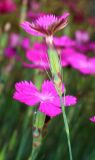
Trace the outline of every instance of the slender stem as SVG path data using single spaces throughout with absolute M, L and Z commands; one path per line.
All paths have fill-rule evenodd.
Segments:
M 69 154 L 70 160 L 73 160 L 71 147 L 70 136 L 69 126 L 68 125 L 67 118 L 64 105 L 63 103 L 62 96 L 60 96 L 60 101 L 62 109 L 63 116 L 65 128 L 67 137 L 68 144 Z M 65 95 L 64 97 L 64 101 L 65 101 Z M 65 91 L 64 92 L 65 94 Z M 64 103 L 65 103 L 66 102 L 64 102 Z
M 60 101 L 62 109 L 63 116 L 65 127 L 66 132 L 67 136 L 68 146 L 69 150 L 69 154 L 70 160 L 73 160 L 72 155 L 71 145 L 70 140 L 70 135 L 69 128 L 66 115 L 65 110 L 65 106 L 64 108 L 65 104 L 65 90 L 64 93 L 64 103 L 63 105 L 62 94 L 62 78 L 61 71 L 62 73 L 61 68 L 61 67 L 57 52 L 56 51 L 53 46 L 53 42 L 52 39 L 54 38 L 50 37 L 46 37 L 46 41 L 49 47 L 48 52 L 48 53 L 50 64 L 52 76 L 54 80 L 55 87 L 60 97 Z
M 21 11 L 20 16 L 20 23 L 22 23 L 26 18 L 27 6 L 28 0 L 23 0 L 22 3 Z
M 41 132 L 38 136 L 38 137 L 33 136 L 33 140 L 32 151 L 28 160 L 36 160 L 38 154 L 40 149 L 41 141 L 42 137 Z M 35 132 L 39 132 L 38 131 L 38 129 L 36 127 Z M 34 133 L 36 134 L 38 133 Z
M 35 160 L 38 152 L 36 149 L 33 149 L 32 152 L 32 154 L 31 154 L 29 159 L 27 160 Z
M 41 112 L 36 109 L 34 111 L 32 125 L 33 123 L 32 131 L 33 129 L 32 136 L 32 150 L 31 152 L 28 160 L 36 160 L 38 153 L 39 153 L 42 142 L 42 132 L 45 121 L 46 116 Z M 40 72 L 36 70 L 35 71 L 34 75 L 35 74 L 34 78 L 33 82 L 34 81 L 37 87 L 38 88 L 40 89 L 42 82 L 44 78 L 44 74 L 42 77 L 42 74 L 39 74 Z
M 32 152 L 29 158 L 29 160 L 35 160 L 37 156 L 40 149 L 40 148 L 42 141 L 42 130 L 44 125 L 45 119 L 46 116 L 42 113 L 38 111 L 37 112 L 34 123 L 33 127 L 34 125 L 33 130 L 33 137 L 32 148 Z

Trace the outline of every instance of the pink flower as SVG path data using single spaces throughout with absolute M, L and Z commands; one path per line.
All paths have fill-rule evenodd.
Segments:
M 29 49 L 30 47 L 30 39 L 28 38 L 23 38 L 21 42 L 21 47 L 25 50 Z
M 79 30 L 75 32 L 75 35 L 77 42 L 81 44 L 82 43 L 88 43 L 90 39 L 90 36 L 88 32 L 81 30 Z
M 18 45 L 22 47 L 23 49 L 27 50 L 30 46 L 30 39 L 26 37 L 24 37 L 21 39 L 19 35 L 20 34 L 12 33 L 9 38 L 9 45 L 14 48 L 18 46 Z
M 67 47 L 65 48 L 70 47 L 74 47 L 75 45 L 75 41 L 71 39 L 67 36 L 64 36 L 60 37 L 54 37 L 54 45 L 57 47 L 64 47 L 62 48 Z
M 92 116 L 90 119 L 90 121 L 95 123 L 95 116 Z
M 79 51 L 82 52 L 88 52 L 90 48 L 89 47 L 90 41 L 90 37 L 89 33 L 83 30 L 79 30 L 75 32 L 76 44 L 75 48 Z
M 74 49 L 68 48 L 69 49 L 64 49 L 62 53 L 62 59 L 66 59 L 64 60 L 67 61 L 73 68 L 78 69 L 81 73 L 86 74 L 95 74 L 95 58 L 89 58 L 85 55 L 81 53 L 75 51 Z
M 41 3 L 35 1 L 35 0 L 31 0 L 33 1 L 30 1 L 30 10 L 38 11 L 41 7 Z
M 14 11 L 16 8 L 16 6 L 14 2 L 12 1 L 14 0 L 1 0 L 0 3 L 0 13 L 5 13 Z
M 39 36 L 45 36 L 43 37 L 47 36 L 51 36 L 52 35 L 57 31 L 62 29 L 67 25 L 69 13 L 65 12 L 67 13 L 64 13 L 64 15 L 60 17 L 56 17 L 56 16 L 51 14 L 49 15 L 45 15 L 41 16 L 33 22 L 31 23 L 26 21 L 21 24 L 21 27 L 27 32 L 32 35 Z
M 31 64 L 27 64 L 23 65 L 26 67 L 30 67 L 35 68 L 33 67 L 40 69 L 50 69 L 49 59 L 48 56 L 47 51 L 47 47 L 44 43 L 40 44 L 42 43 L 36 43 L 38 42 L 34 43 L 34 44 L 31 49 L 27 50 L 26 55 L 27 59 L 33 63 Z M 60 57 L 61 61 L 61 63 L 62 67 L 67 66 L 67 62 L 63 59 L 65 58 Z
M 58 95 L 56 90 L 52 81 L 47 81 L 49 80 L 45 81 L 44 82 L 42 85 L 42 91 L 39 91 L 32 82 L 23 81 L 15 84 L 15 88 L 16 90 L 13 96 L 14 99 L 26 104 L 26 105 L 31 106 L 35 105 L 39 103 L 40 103 L 39 108 L 38 107 L 39 111 L 40 111 L 47 115 L 51 117 L 57 116 L 58 115 L 62 112 L 60 104 L 60 99 Z M 68 106 L 76 104 L 77 100 L 76 97 L 70 95 L 66 95 L 68 96 L 65 96 L 65 106 Z M 64 83 L 63 85 L 63 93 L 64 91 Z M 64 97 L 63 99 L 63 104 L 64 102 Z
M 82 72 L 84 74 L 95 74 L 95 58 L 88 58 L 84 59 L 81 59 L 80 63 L 77 63 L 77 60 L 76 63 L 72 66 L 74 67 L 78 69 L 78 71 L 79 69 L 81 73 Z M 76 66 L 75 67 L 75 65 L 76 65 Z
M 35 43 L 32 47 L 32 48 L 27 51 L 26 54 L 27 59 L 33 63 L 35 65 L 35 68 L 45 69 L 49 69 L 50 68 L 48 55 L 47 52 L 47 48 L 45 44 Z M 34 69 L 34 66 L 32 66 L 33 67 Z
M 75 49 L 71 48 L 65 48 L 67 49 L 63 49 L 62 52 L 62 59 L 65 59 L 69 64 L 73 64 L 78 62 L 82 60 L 86 59 L 86 56 L 85 55 L 81 53 L 76 51 Z M 77 61 L 77 62 L 76 62 L 76 61 Z
M 19 34 L 15 33 L 11 33 L 9 39 L 9 43 L 11 47 L 17 47 L 18 46 L 20 41 L 20 37 Z
M 88 32 L 84 31 L 76 31 L 75 35 L 76 37 L 76 46 L 75 44 L 76 49 L 82 52 L 84 52 L 93 51 L 94 53 L 95 49 L 95 42 L 94 42 L 90 40 L 90 36 Z
M 7 58 L 12 58 L 16 56 L 16 50 L 14 48 L 8 47 L 6 49 L 5 47 L 4 54 Z

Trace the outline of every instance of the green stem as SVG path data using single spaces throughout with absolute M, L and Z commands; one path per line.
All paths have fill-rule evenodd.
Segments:
M 40 148 L 42 141 L 42 130 L 44 125 L 45 119 L 46 116 L 42 113 L 38 111 L 37 112 L 37 113 L 34 124 L 33 133 L 33 141 L 32 148 L 32 152 L 30 156 L 29 160 L 35 160 L 37 156 L 40 149 Z
M 64 105 L 63 106 L 62 96 L 60 96 L 60 101 L 62 109 L 62 111 L 64 122 L 66 132 L 68 144 L 69 154 L 70 160 L 73 160 L 72 155 L 71 145 L 70 138 L 70 133 L 68 124 L 67 119 L 67 118 Z M 65 95 L 64 98 L 65 100 Z M 64 92 L 65 92 L 65 91 L 64 90 Z
M 66 132 L 67 136 L 68 146 L 69 150 L 69 154 L 70 160 L 73 160 L 72 155 L 71 145 L 70 140 L 70 135 L 69 128 L 66 115 L 65 110 L 65 106 L 64 108 L 65 100 L 65 90 L 64 93 L 64 104 L 63 104 L 62 97 L 62 78 L 61 71 L 61 67 L 58 55 L 56 51 L 53 46 L 52 39 L 52 37 L 47 37 L 46 41 L 49 47 L 48 52 L 48 53 L 50 64 L 52 76 L 54 80 L 55 87 L 57 91 L 59 96 L 60 96 L 60 101 L 62 109 L 63 116 L 65 127 Z
M 32 151 L 29 157 L 29 160 L 34 160 L 36 159 L 39 152 L 42 141 L 42 132 L 45 120 L 45 118 L 46 116 L 41 112 L 37 110 L 34 111 L 33 119 L 33 123 L 32 121 L 33 126 L 33 130 L 32 137 L 33 141 L 32 142 Z M 41 73 L 37 70 L 35 70 L 34 81 L 38 89 L 39 88 L 40 90 L 42 82 L 45 77 L 43 76 L 45 75 L 39 74 Z
M 22 23 L 26 18 L 27 6 L 28 0 L 23 0 L 22 3 L 21 11 L 20 16 L 20 23 Z
M 38 151 L 36 150 L 38 149 L 34 149 L 33 148 L 32 153 L 30 156 L 29 160 L 35 160 L 37 156 Z

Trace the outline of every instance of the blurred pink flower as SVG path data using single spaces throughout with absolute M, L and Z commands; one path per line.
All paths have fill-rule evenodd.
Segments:
M 25 37 L 25 38 L 22 39 L 21 43 L 21 47 L 25 50 L 26 50 L 30 48 L 30 39 Z
M 22 39 L 19 34 L 15 33 L 11 33 L 9 39 L 9 43 L 10 47 L 15 48 L 19 46 L 26 50 L 30 48 L 30 39 L 26 37 L 22 37 Z
M 15 11 L 16 7 L 15 1 L 14 3 L 13 0 L 1 0 L 0 3 L 0 13 L 5 13 Z
M 24 66 L 29 67 L 27 66 L 34 68 L 35 65 L 35 68 L 42 69 L 50 69 L 49 58 L 48 57 L 47 50 L 47 46 L 43 43 L 36 43 L 38 42 L 34 43 L 34 44 L 28 51 L 27 49 L 26 55 L 27 59 L 33 63 L 28 65 L 24 64 Z M 62 67 L 68 66 L 67 65 L 67 61 L 66 63 L 65 59 L 60 56 L 61 63 Z
M 32 62 L 35 66 L 35 68 L 44 69 L 49 69 L 50 68 L 48 56 L 47 52 L 47 48 L 45 44 L 38 43 L 34 43 L 34 44 L 31 49 L 27 50 L 26 55 L 27 59 Z M 33 64 L 32 67 L 34 68 Z
M 41 3 L 34 0 L 33 0 L 31 1 L 30 2 L 30 8 L 31 10 L 38 11 L 40 9 L 41 5 Z
M 94 122 L 95 124 L 95 116 L 92 116 L 90 119 L 90 121 Z
M 75 34 L 76 40 L 76 49 L 82 52 L 95 51 L 95 43 L 90 40 L 90 36 L 88 32 L 80 30 L 78 32 L 77 30 Z
M 86 74 L 95 74 L 95 58 L 91 59 L 92 58 L 86 58 L 82 56 L 81 56 L 79 60 L 75 60 L 75 63 L 71 63 L 72 67 L 78 69 L 81 73 Z M 78 56 L 76 55 L 73 57 L 78 58 Z
M 16 50 L 14 48 L 8 47 L 6 49 L 5 47 L 4 54 L 7 58 L 12 58 L 16 56 Z
M 43 37 L 47 36 L 51 36 L 52 35 L 57 31 L 62 29 L 67 25 L 69 13 L 66 12 L 62 15 L 64 16 L 59 17 L 55 17 L 57 16 L 51 14 L 49 15 L 45 15 L 41 16 L 33 22 L 31 23 L 26 21 L 21 24 L 21 27 L 27 32 L 32 35 L 39 36 L 45 36 Z
M 47 81 L 49 80 L 45 81 L 44 82 L 42 85 L 42 91 L 40 92 L 32 82 L 23 81 L 21 82 L 16 83 L 15 87 L 16 91 L 14 93 L 13 97 L 14 99 L 26 104 L 26 105 L 30 106 L 35 105 L 38 103 L 40 103 L 39 110 L 40 111 L 47 115 L 51 117 L 57 116 L 58 115 L 62 112 L 60 104 L 60 99 L 58 95 L 56 90 L 52 81 Z M 66 100 L 65 106 L 68 106 L 76 104 L 77 100 L 76 97 L 70 95 L 66 95 L 68 96 L 65 96 L 65 102 Z M 64 83 L 63 85 L 63 93 L 64 91 Z M 63 104 L 64 102 L 64 97 L 63 99 Z
M 62 52 L 62 56 L 65 61 L 68 61 L 66 62 L 74 68 L 80 71 L 81 73 L 86 74 L 95 74 L 95 58 L 89 58 L 85 55 L 79 52 L 78 52 L 71 48 L 67 48 L 69 49 L 64 49 Z
M 39 51 L 40 50 L 44 50 L 46 52 L 48 48 L 46 44 L 47 43 L 41 42 L 43 43 L 37 42 L 36 42 L 32 45 L 32 49 L 35 49 Z
M 67 47 L 65 48 L 70 47 L 74 47 L 75 45 L 75 41 L 70 38 L 67 36 L 64 36 L 60 37 L 54 37 L 54 45 L 57 47 L 63 47 L 61 48 Z
M 16 33 L 11 33 L 9 39 L 9 43 L 11 47 L 17 47 L 19 45 L 20 39 L 20 35 Z
M 83 30 L 79 30 L 75 32 L 76 41 L 81 44 L 82 43 L 88 43 L 90 39 L 90 37 L 89 33 Z
M 32 19 L 32 21 L 36 19 L 37 19 L 37 17 L 45 15 L 44 13 L 40 12 L 41 7 L 41 3 L 34 0 L 30 1 L 29 2 L 30 5 L 28 6 L 30 6 L 29 11 L 27 15 L 28 18 L 31 19 Z

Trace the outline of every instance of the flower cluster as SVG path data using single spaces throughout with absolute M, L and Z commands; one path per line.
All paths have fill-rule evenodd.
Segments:
M 39 102 L 40 104 L 38 108 L 39 110 L 40 111 L 49 116 L 52 117 L 59 115 L 62 111 L 60 101 L 60 96 L 59 96 L 56 88 L 52 81 L 47 80 L 43 82 L 41 91 L 38 90 L 35 85 L 31 82 L 24 81 L 16 83 L 15 88 L 16 91 L 15 92 L 13 96 L 14 99 L 26 104 L 26 105 L 31 106 L 37 105 Z M 53 15 L 44 15 L 33 22 L 31 23 L 27 22 L 27 21 L 22 23 L 21 26 L 23 28 L 30 34 L 37 36 L 41 36 L 46 37 L 53 36 L 54 33 L 59 30 L 65 27 L 67 24 L 69 13 L 65 13 L 63 16 L 59 17 L 57 17 Z M 46 42 L 40 43 L 36 42 L 31 48 L 28 46 L 24 47 L 26 48 L 26 56 L 28 60 L 32 62 L 31 64 L 25 63 L 23 63 L 24 66 L 29 67 L 43 69 L 49 69 L 50 67 L 48 56 L 47 51 L 48 53 L 48 48 L 45 43 Z M 64 106 L 68 106 L 75 105 L 77 101 L 77 98 L 73 96 L 69 95 L 66 95 L 64 99 L 64 96 L 62 99 Z M 64 66 L 68 65 L 67 61 L 65 61 L 64 57 L 66 57 L 62 54 L 60 54 L 61 61 L 61 65 Z M 67 37 L 65 37 L 62 39 L 64 42 L 68 40 L 67 48 L 69 46 L 73 46 L 74 44 L 72 40 L 72 44 L 68 41 L 71 40 Z M 62 86 L 62 93 L 64 93 L 64 83 Z M 54 46 L 55 45 L 56 47 L 57 39 L 57 38 L 54 38 L 55 42 Z
M 58 51 L 59 56 L 61 61 L 61 65 L 62 67 L 66 67 L 70 66 L 74 69 L 80 70 L 79 71 L 83 74 L 95 74 L 95 57 L 91 57 L 87 56 L 88 55 L 84 53 L 79 51 L 80 50 L 76 50 L 76 45 L 75 41 L 66 36 L 61 37 L 63 38 L 54 38 L 54 44 Z M 32 61 L 32 65 L 29 66 L 35 68 L 40 69 L 50 69 L 50 67 L 47 52 L 47 47 L 45 43 L 40 43 L 36 42 L 32 47 L 32 48 L 27 49 L 26 53 L 26 57 L 31 63 Z
M 71 39 L 71 38 L 67 36 L 57 37 L 53 37 L 53 43 L 58 52 L 61 62 L 61 66 L 64 67 L 70 66 L 75 69 L 79 70 L 82 74 L 95 74 L 95 57 L 90 57 L 86 54 L 84 53 L 88 53 L 90 51 L 95 51 L 95 42 L 90 41 L 90 36 L 88 32 L 84 31 L 76 31 L 75 35 L 75 39 Z M 43 85 L 42 86 L 42 92 L 38 91 L 36 87 L 31 83 L 33 82 L 28 82 L 24 81 L 26 82 L 20 82 L 16 84 L 16 90 L 14 94 L 14 99 L 15 99 L 26 104 L 30 106 L 34 105 L 40 102 L 39 110 L 47 115 L 52 117 L 57 115 L 61 113 L 60 99 L 56 91 L 52 82 L 50 81 L 44 81 Z M 45 15 L 45 14 L 39 17 L 38 19 L 31 23 L 26 21 L 21 24 L 21 27 L 27 32 L 30 34 L 37 36 L 41 36 L 46 37 L 53 36 L 54 33 L 59 30 L 65 27 L 67 24 L 69 14 L 65 13 L 62 17 L 57 17 L 53 15 Z M 49 59 L 48 56 L 47 51 L 48 53 L 48 47 L 47 47 L 45 42 L 40 43 L 38 42 L 34 43 L 31 48 L 30 46 L 29 39 L 25 38 L 22 42 L 22 46 L 26 51 L 26 57 L 31 63 L 22 62 L 25 67 L 28 67 L 40 69 L 50 69 Z M 66 102 L 65 106 L 68 106 L 76 104 L 76 97 L 70 96 L 69 95 L 64 98 L 66 98 Z M 93 123 L 95 121 L 95 117 L 91 117 L 90 119 Z M 64 91 L 64 86 L 63 88 L 63 93 Z M 64 99 L 63 102 L 64 104 Z
M 89 51 L 94 52 L 95 50 L 95 42 L 93 42 L 90 40 L 90 36 L 88 32 L 82 30 L 80 31 L 76 31 L 75 35 L 75 39 L 71 39 L 70 37 L 66 36 L 58 37 L 54 37 L 53 40 L 54 45 L 58 52 L 61 62 L 61 66 L 64 67 L 70 66 L 74 69 L 80 70 L 79 71 L 83 74 L 95 74 L 95 57 L 90 57 L 87 55 Z M 64 28 L 67 23 L 68 19 L 69 13 L 64 13 L 63 16 L 59 17 L 57 17 L 53 15 L 45 15 L 41 16 L 31 23 L 26 21 L 21 24 L 21 27 L 25 29 L 25 31 L 29 33 L 30 34 L 37 36 L 44 36 L 44 37 L 53 35 L 54 33 L 60 29 Z M 48 49 L 45 43 L 37 43 L 39 42 L 34 43 L 32 47 L 30 49 L 30 43 L 28 38 L 27 38 L 22 41 L 22 46 L 26 51 L 26 58 L 33 63 L 29 63 L 23 62 L 24 67 L 27 67 L 41 69 L 50 69 L 50 65 L 48 59 L 47 51 Z

